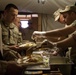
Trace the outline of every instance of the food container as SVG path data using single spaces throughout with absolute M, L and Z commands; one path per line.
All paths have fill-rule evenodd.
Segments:
M 65 64 L 69 62 L 69 59 L 66 57 L 54 56 L 50 56 L 50 64 Z
M 53 69 L 53 71 L 57 68 L 59 68 L 61 73 L 64 75 L 72 75 L 70 74 L 71 72 L 71 68 L 73 63 L 69 62 L 69 59 L 66 57 L 55 56 L 51 56 L 50 59 L 50 67 L 52 71 Z

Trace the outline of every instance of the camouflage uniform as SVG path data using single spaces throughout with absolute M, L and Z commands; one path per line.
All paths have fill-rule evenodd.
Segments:
M 18 29 L 17 26 L 12 23 L 9 25 L 5 24 L 5 22 L 3 20 L 1 24 L 2 30 L 2 37 L 3 43 L 7 45 L 11 45 L 18 44 L 20 40 L 19 41 L 20 37 L 19 39 L 20 34 Z
M 17 45 L 21 44 L 22 40 L 21 35 L 17 27 L 17 26 L 12 23 L 10 25 L 6 24 L 3 20 L 0 22 L 1 23 L 2 33 L 2 37 L 3 47 L 4 55 L 4 59 L 9 60 L 15 60 L 13 59 L 18 58 L 19 53 L 15 51 L 8 48 L 8 46 L 13 45 Z

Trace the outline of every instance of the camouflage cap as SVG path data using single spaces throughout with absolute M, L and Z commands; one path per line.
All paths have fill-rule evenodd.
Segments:
M 76 6 L 72 5 L 70 6 L 66 6 L 65 9 L 60 11 L 60 13 L 64 13 L 70 11 L 76 12 Z
M 55 21 L 57 21 L 58 20 L 60 16 L 60 11 L 63 10 L 59 8 L 57 11 L 55 11 L 53 15 L 54 15 Z

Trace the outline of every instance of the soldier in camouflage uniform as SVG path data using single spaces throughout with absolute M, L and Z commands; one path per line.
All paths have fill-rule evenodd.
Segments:
M 72 62 L 75 64 L 72 66 L 72 72 L 69 73 L 71 74 L 62 74 L 65 75 L 76 75 L 76 6 L 66 6 L 64 10 L 60 11 L 61 14 L 63 14 L 64 20 L 64 22 L 68 25 L 70 25 L 64 28 L 59 29 L 54 31 L 49 31 L 48 33 L 48 31 L 44 33 L 39 32 L 38 34 L 38 32 L 34 32 L 33 34 L 36 38 L 36 35 L 40 36 L 38 35 L 49 36 L 50 34 L 50 37 L 56 37 L 61 35 L 64 36 L 64 35 L 69 36 L 63 40 L 56 42 L 54 42 L 44 41 L 42 44 L 43 47 L 45 44 L 49 45 L 47 46 L 52 48 L 53 47 L 64 48 L 68 48 L 68 46 L 70 50 L 69 55 L 69 59 L 73 61 Z M 63 49 L 55 51 L 54 50 L 53 55 L 56 55 Z
M 17 58 L 21 57 L 19 53 L 17 52 L 21 52 L 21 49 L 23 49 L 18 46 L 21 44 L 22 40 L 21 37 L 20 39 L 21 35 L 18 28 L 13 22 L 17 17 L 18 13 L 17 7 L 14 11 L 14 8 L 9 8 L 8 5 L 5 9 L 4 15 L 2 20 L 0 22 L 2 30 L 2 40 L 3 44 L 4 56 L 3 56 L 5 60 L 15 60 Z M 8 14 L 8 12 L 9 12 L 9 13 Z M 9 17 L 8 18 L 8 16 L 9 16 Z
M 1 25 L 0 30 L 2 30 L 2 33 L 0 35 L 3 37 L 1 39 L 3 40 L 1 41 L 0 40 L 0 44 L 2 42 L 3 44 L 2 45 L 3 54 L 1 55 L 3 55 L 2 58 L 3 56 L 3 60 L 0 59 L 0 75 L 6 75 L 4 74 L 9 75 L 21 75 L 22 71 L 23 71 L 23 67 L 18 65 L 18 63 L 17 65 L 15 61 L 13 61 L 17 58 L 20 58 L 21 57 L 18 52 L 20 50 L 22 50 L 18 47 L 19 43 L 18 41 L 19 37 L 18 39 L 19 33 L 17 32 L 19 32 L 17 27 L 15 27 L 17 26 L 12 23 L 15 18 L 17 17 L 18 13 L 18 8 L 13 4 L 8 4 L 5 8 L 3 18 L 0 22 L 0 27 Z M 2 51 L 1 52 L 2 54 Z M 9 61 L 6 61 L 7 60 Z
M 13 50 L 18 50 L 18 47 L 15 46 L 19 45 L 20 40 L 19 39 L 19 32 L 17 27 L 12 23 L 10 25 L 6 25 L 3 20 L 2 22 L 1 22 L 2 32 L 2 37 L 3 45 L 4 55 L 4 59 L 8 59 L 9 60 L 14 59 L 13 58 L 11 55 L 11 54 L 13 54 L 15 55 L 12 55 L 17 58 L 16 53 L 17 55 L 17 52 Z M 13 46 L 17 47 L 15 48 L 13 48 Z M 7 54 L 9 53 L 10 54 L 10 55 L 9 55 Z M 11 57 L 10 58 L 10 59 L 9 58 L 9 56 Z M 11 46 L 12 48 L 10 48 Z M 19 42 L 18 43 L 18 41 L 19 41 Z

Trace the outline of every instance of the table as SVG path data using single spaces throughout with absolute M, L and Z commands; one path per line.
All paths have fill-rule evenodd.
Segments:
M 66 57 L 62 57 L 58 56 L 59 57 L 53 56 L 55 57 L 50 57 L 50 68 L 53 69 L 55 67 L 59 68 L 61 73 L 64 75 L 71 75 L 71 68 L 73 64 L 73 62 L 67 58 Z
M 44 67 L 44 65 L 35 65 L 29 66 L 27 67 L 25 72 L 24 73 L 28 71 L 29 72 L 35 72 L 33 73 L 40 72 L 50 74 L 48 73 L 52 74 L 50 73 L 59 73 L 60 74 L 61 73 L 63 75 L 71 75 L 71 66 L 74 64 L 72 62 L 68 62 L 66 63 L 49 63 L 51 64 L 47 67 Z M 30 75 L 32 75 L 31 73 Z M 26 74 L 25 73 L 25 75 L 26 75 Z M 27 73 L 27 75 L 28 75 L 28 74 Z
M 71 75 L 71 68 L 73 64 L 71 63 L 66 63 L 64 64 L 60 63 L 56 64 L 54 63 L 55 64 L 50 64 L 51 69 L 53 70 L 54 67 L 59 68 L 60 72 L 64 75 Z
M 28 66 L 26 69 L 26 71 L 42 71 L 42 73 L 46 72 L 50 72 L 50 66 L 46 67 L 43 65 L 35 65 L 33 66 Z
M 27 68 L 26 68 L 24 73 L 26 75 L 26 72 L 28 72 L 28 73 L 30 72 L 30 73 L 33 72 L 36 73 L 37 72 L 45 73 L 46 72 L 46 73 L 61 72 L 63 75 L 70 75 L 71 74 L 71 66 L 72 66 L 72 62 L 69 62 L 69 59 L 67 59 L 66 57 L 61 57 L 61 56 L 50 56 L 50 55 L 46 55 L 46 57 L 48 57 L 49 58 L 49 66 L 46 67 L 46 66 L 44 66 L 44 64 L 43 65 L 32 65 L 32 66 L 27 66 Z M 43 57 L 43 62 L 45 58 Z M 32 74 L 29 74 L 32 75 Z M 55 68 L 55 67 L 57 67 Z M 60 69 L 58 70 L 58 69 Z M 29 75 L 27 74 L 27 75 Z M 56 68 L 57 68 L 57 69 Z

